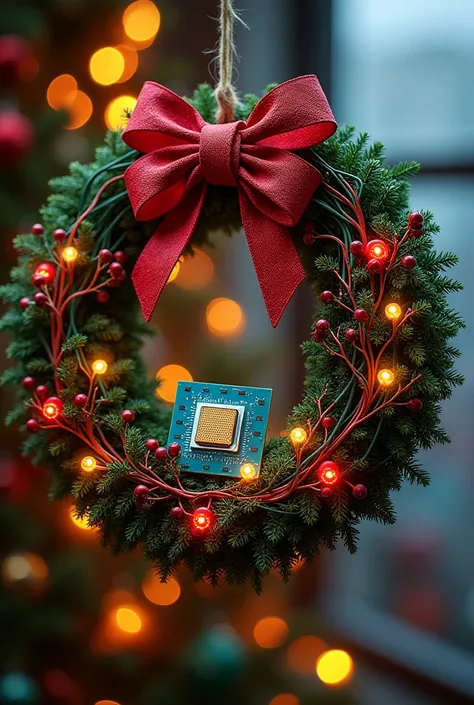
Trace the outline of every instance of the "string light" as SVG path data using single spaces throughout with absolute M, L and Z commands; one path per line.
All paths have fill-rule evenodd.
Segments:
M 91 472 L 95 470 L 97 466 L 97 462 L 95 458 L 91 456 L 84 456 L 81 461 L 81 467 L 83 470 L 87 472 Z
M 392 385 L 394 381 L 395 377 L 393 371 L 387 368 L 379 370 L 377 378 L 381 386 L 387 387 Z
M 318 478 L 321 482 L 328 486 L 333 485 L 337 483 L 340 477 L 340 470 L 337 464 L 333 461 L 327 460 L 322 463 L 319 467 L 317 472 Z
M 42 412 L 45 418 L 52 420 L 56 419 L 59 416 L 63 409 L 63 404 L 61 400 L 57 397 L 49 397 L 44 403 L 42 408 Z
M 112 130 L 119 130 L 126 126 L 128 120 L 127 113 L 130 114 L 136 106 L 137 98 L 129 95 L 122 95 L 110 101 L 106 108 L 104 116 L 107 127 Z
M 241 334 L 245 326 L 245 316 L 243 311 L 238 303 L 228 298 L 220 298 L 213 299 L 206 308 L 206 318 L 209 331 L 217 337 L 235 337 Z
M 160 385 L 156 390 L 156 395 L 165 401 L 170 402 L 174 402 L 176 394 L 178 381 L 193 381 L 193 378 L 190 372 L 183 366 L 175 364 L 170 364 L 162 367 L 156 374 L 157 381 L 160 381 Z
M 352 658 L 346 651 L 340 650 L 329 650 L 322 654 L 318 659 L 316 665 L 316 673 L 320 680 L 327 685 L 338 685 L 349 679 L 352 675 L 354 666 Z
M 271 649 L 280 647 L 287 639 L 289 631 L 287 623 L 282 618 L 271 616 L 260 619 L 256 624 L 254 628 L 253 634 L 255 641 L 260 648 Z
M 50 107 L 55 110 L 67 109 L 75 100 L 78 90 L 78 85 L 76 80 L 72 75 L 66 74 L 62 74 L 52 80 L 48 87 L 46 95 L 47 101 Z
M 254 465 L 250 463 L 245 463 L 241 466 L 240 473 L 242 478 L 247 481 L 254 479 L 257 475 L 257 471 Z
M 129 5 L 123 13 L 123 23 L 125 34 L 133 41 L 141 43 L 154 39 L 160 27 L 161 21 L 160 13 L 155 4 L 147 0 L 138 0 Z
M 137 634 L 142 628 L 142 621 L 136 611 L 129 607 L 119 607 L 115 613 L 115 620 L 118 627 L 124 632 L 131 634 Z
M 193 513 L 192 517 L 193 533 L 200 534 L 204 533 L 211 528 L 215 521 L 214 515 L 210 509 L 206 507 L 201 507 L 196 509 Z
M 78 129 L 87 123 L 93 112 L 93 105 L 89 96 L 82 91 L 77 91 L 73 101 L 68 106 L 68 110 L 70 117 L 68 124 L 64 127 L 69 130 L 74 130 Z
M 89 66 L 90 75 L 95 82 L 101 85 L 110 85 L 119 81 L 123 74 L 125 69 L 125 60 L 123 55 L 118 48 L 112 47 L 104 47 L 94 52 L 90 59 Z
M 307 434 L 306 430 L 300 427 L 296 427 L 291 430 L 290 434 L 290 438 L 293 444 L 298 445 L 303 444 L 307 439 Z
M 179 598 L 181 593 L 181 589 L 177 580 L 173 578 L 169 578 L 166 582 L 162 582 L 152 569 L 146 575 L 142 583 L 142 591 L 147 599 L 154 604 L 161 606 L 169 606 L 175 603 Z
M 384 260 L 388 258 L 390 254 L 390 250 L 387 244 L 383 240 L 375 239 L 368 242 L 365 248 L 365 255 L 367 259 Z
M 97 375 L 101 375 L 105 374 L 108 368 L 108 365 L 106 361 L 102 359 L 97 359 L 91 365 L 93 373 Z
M 66 262 L 70 263 L 74 262 L 77 258 L 79 253 L 78 252 L 78 251 L 75 247 L 69 246 L 62 251 L 62 257 Z
M 386 317 L 390 320 L 395 320 L 399 319 L 402 313 L 401 307 L 397 303 L 393 302 L 388 304 L 385 308 L 385 313 Z

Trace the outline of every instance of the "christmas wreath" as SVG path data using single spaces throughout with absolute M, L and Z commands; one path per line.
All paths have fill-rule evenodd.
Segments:
M 407 480 L 425 485 L 429 474 L 416 463 L 416 450 L 449 441 L 439 424 L 440 404 L 462 380 L 452 366 L 458 352 L 449 342 L 464 324 L 447 303 L 446 294 L 461 287 L 442 273 L 457 262 L 454 254 L 434 252 L 433 239 L 438 230 L 430 212 L 408 212 L 408 177 L 417 172 L 417 163 L 385 164 L 381 143 L 369 146 L 367 134 L 354 138 L 354 129 L 336 127 L 316 77 L 301 77 L 270 90 L 261 101 L 251 94 L 237 107 L 234 122 L 215 125 L 216 99 L 212 88 L 203 84 L 188 102 L 156 84 L 147 83 L 124 133 L 110 132 L 91 165 L 72 163 L 69 175 L 52 181 L 53 194 L 42 211 L 42 224 L 15 239 L 20 261 L 0 295 L 11 305 L 0 326 L 14 338 L 7 353 L 17 363 L 4 374 L 3 383 L 19 386 L 19 400 L 6 421 L 25 424 L 29 435 L 23 450 L 52 471 L 52 497 L 73 496 L 77 512 L 100 530 L 105 544 L 117 552 L 142 546 L 147 559 L 156 564 L 164 580 L 181 561 L 189 567 L 196 579 L 239 581 L 252 580 L 258 590 L 263 576 L 275 567 L 287 579 L 296 560 L 311 560 L 322 546 L 332 549 L 339 538 L 355 552 L 358 522 L 366 518 L 392 524 L 395 518 L 390 493 Z M 239 478 L 186 472 L 182 456 L 190 443 L 169 438 L 170 409 L 158 400 L 139 353 L 142 339 L 150 330 L 137 307 L 130 274 L 147 319 L 177 259 L 204 242 L 213 229 L 236 230 L 242 221 L 271 321 L 275 324 L 303 276 L 321 302 L 311 336 L 304 345 L 307 373 L 303 398 L 288 418 L 288 434 L 266 442 L 260 466 L 245 461 Z M 234 432 L 240 406 L 225 407 Z M 211 406 L 209 427 L 215 431 Z

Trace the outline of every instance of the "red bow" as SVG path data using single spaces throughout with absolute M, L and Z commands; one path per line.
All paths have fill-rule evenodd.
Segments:
M 145 83 L 135 109 L 123 134 L 124 141 L 133 148 L 145 154 L 126 170 L 125 181 L 136 219 L 144 222 L 167 214 L 143 250 L 136 264 L 132 277 L 145 318 L 149 319 L 173 268 L 193 233 L 202 208 L 208 184 L 237 187 L 242 223 L 271 324 L 275 327 L 294 292 L 306 276 L 287 228 L 298 222 L 322 177 L 318 170 L 303 159 L 287 150 L 298 150 L 316 145 L 329 137 L 336 130 L 336 122 L 316 76 L 308 75 L 285 82 L 264 96 L 255 107 L 248 120 L 216 125 L 206 123 L 192 106 L 172 91 L 153 82 Z

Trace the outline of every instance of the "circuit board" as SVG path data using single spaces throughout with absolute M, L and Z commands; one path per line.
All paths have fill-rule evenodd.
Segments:
M 272 389 L 251 387 L 180 381 L 178 385 L 169 435 L 168 443 L 177 442 L 181 445 L 180 468 L 183 472 L 207 474 L 240 478 L 243 466 L 256 477 L 260 471 L 270 409 L 272 393 Z

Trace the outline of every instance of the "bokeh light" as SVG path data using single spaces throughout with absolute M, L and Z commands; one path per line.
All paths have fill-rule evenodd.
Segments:
M 161 606 L 168 606 L 173 604 L 179 599 L 181 591 L 180 586 L 176 579 L 170 577 L 165 583 L 161 582 L 158 576 L 153 571 L 149 571 L 142 582 L 142 589 L 145 596 L 151 603 Z
M 209 285 L 213 278 L 214 274 L 214 264 L 212 259 L 203 250 L 195 249 L 193 255 L 183 259 L 176 282 L 177 286 L 186 290 L 194 291 L 202 289 Z
M 161 381 L 160 385 L 156 390 L 156 395 L 165 401 L 170 402 L 174 402 L 176 394 L 178 381 L 193 381 L 191 373 L 183 366 L 175 364 L 170 364 L 162 367 L 156 374 L 156 379 Z
M 49 106 L 55 110 L 59 110 L 64 108 L 68 108 L 74 103 L 78 90 L 78 85 L 76 80 L 71 74 L 62 74 L 52 80 L 48 87 L 46 96 Z
M 269 703 L 269 705 L 299 705 L 299 699 L 294 695 L 290 693 L 282 693 L 275 696 Z
M 115 617 L 116 623 L 119 628 L 126 633 L 135 634 L 141 630 L 142 626 L 142 622 L 137 612 L 133 609 L 129 607 L 121 607 L 116 610 Z
M 209 303 L 206 310 L 206 318 L 209 331 L 217 337 L 234 337 L 240 335 L 245 327 L 245 316 L 243 310 L 237 302 L 227 298 L 216 298 Z
M 350 679 L 352 675 L 354 667 L 352 658 L 346 651 L 340 650 L 330 650 L 323 653 L 318 659 L 316 665 L 316 672 L 321 681 L 327 685 L 338 685 L 343 683 Z
M 74 507 L 70 507 L 70 518 L 73 524 L 78 528 L 82 530 L 92 530 L 92 527 L 89 526 L 88 520 L 88 516 L 86 513 L 83 517 L 78 516 Z
M 70 117 L 68 124 L 65 127 L 70 130 L 78 129 L 87 123 L 93 112 L 93 105 L 91 100 L 87 94 L 82 91 L 77 91 L 73 100 L 67 107 Z
M 110 85 L 120 80 L 125 70 L 125 60 L 123 55 L 119 49 L 114 47 L 104 47 L 96 51 L 90 58 L 89 67 L 90 75 L 95 82 L 101 85 Z
M 118 130 L 124 128 L 126 125 L 128 120 L 127 113 L 131 113 L 135 107 L 138 99 L 134 96 L 126 95 L 122 95 L 110 101 L 105 110 L 105 122 L 108 128 L 112 130 Z
M 95 703 L 95 705 L 120 705 L 117 701 L 107 700 L 100 700 Z
M 137 72 L 139 61 L 137 50 L 132 47 L 125 44 L 120 44 L 115 48 L 121 53 L 124 60 L 124 70 L 117 83 L 122 83 L 127 81 Z
M 181 257 L 176 263 L 173 268 L 171 272 L 167 281 L 167 285 L 173 282 L 177 277 L 179 273 L 181 265 Z
M 48 573 L 48 567 L 45 561 L 38 555 L 31 553 L 26 553 L 22 554 L 17 554 L 9 556 L 5 559 L 2 565 L 2 573 L 3 577 L 6 582 L 12 582 L 24 580 L 32 578 L 42 581 L 46 580 Z
M 271 649 L 276 648 L 282 645 L 286 640 L 288 636 L 288 627 L 286 622 L 282 618 L 270 616 L 260 619 L 255 626 L 253 634 L 256 644 L 262 648 Z
M 161 19 L 160 12 L 154 3 L 147 0 L 137 0 L 136 2 L 132 2 L 125 10 L 123 14 L 123 25 L 125 33 L 130 40 L 140 43 L 154 39 L 160 27 Z
M 323 640 L 313 635 L 305 635 L 298 638 L 288 647 L 286 656 L 288 664 L 293 671 L 302 675 L 308 675 L 314 673 L 316 662 L 320 655 L 327 650 L 327 645 Z

